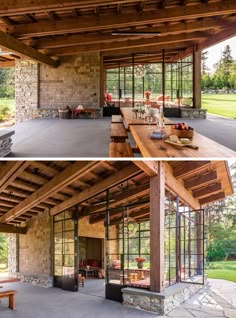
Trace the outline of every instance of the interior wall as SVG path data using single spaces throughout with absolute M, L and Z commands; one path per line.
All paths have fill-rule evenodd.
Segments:
M 95 224 L 90 224 L 89 221 L 89 217 L 85 217 L 79 220 L 79 236 L 87 237 L 98 238 L 104 239 L 105 237 L 105 231 L 104 222 L 100 222 Z

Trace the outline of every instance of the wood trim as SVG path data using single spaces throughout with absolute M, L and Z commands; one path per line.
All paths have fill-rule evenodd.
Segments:
M 27 232 L 27 228 L 25 227 L 21 227 L 12 225 L 4 224 L 0 224 L 0 232 L 7 233 L 11 233 L 26 234 Z
M 43 54 L 29 46 L 26 45 L 12 36 L 8 34 L 7 34 L 0 30 L 0 46 L 16 54 L 33 60 L 53 67 L 57 67 L 59 65 L 58 61 L 54 60 L 48 56 Z
M 55 215 L 63 211 L 92 197 L 99 193 L 100 193 L 135 175 L 139 173 L 140 171 L 135 165 L 131 164 L 127 166 L 126 166 L 119 171 L 106 178 L 92 186 L 75 195 L 71 198 L 54 207 L 50 210 L 50 215 Z
M 165 266 L 164 257 L 164 229 L 165 209 L 164 205 L 165 199 L 165 169 L 163 161 L 158 161 L 158 175 L 150 178 L 150 290 L 152 291 L 161 292 L 164 287 L 164 270 Z

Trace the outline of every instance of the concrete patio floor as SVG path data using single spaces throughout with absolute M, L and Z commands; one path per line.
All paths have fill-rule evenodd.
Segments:
M 11 127 L 16 130 L 13 139 L 12 153 L 8 157 L 30 157 L 34 158 L 45 157 L 109 157 L 110 128 L 111 118 L 108 117 L 97 119 L 80 119 L 70 120 L 54 118 L 56 119 L 36 119 L 23 122 Z
M 134 318 L 161 318 L 165 317 L 182 318 L 188 318 L 192 317 L 201 318 L 214 318 L 219 317 L 232 318 L 236 318 L 236 283 L 221 280 L 209 279 L 209 284 L 202 289 L 190 299 L 185 302 L 171 312 L 166 316 L 159 316 L 155 314 L 124 307 L 119 303 L 107 300 L 100 296 L 96 296 L 82 293 L 74 293 L 61 290 L 57 288 L 49 288 L 47 289 L 23 283 L 11 283 L 5 284 L 2 290 L 15 289 L 18 291 L 16 298 L 17 308 L 15 312 L 7 308 L 8 304 L 7 299 L 2 299 L 0 306 L 0 317 L 7 318 L 50 318 Z
M 38 158 L 42 157 L 49 158 L 58 158 L 67 157 L 81 158 L 85 157 L 98 158 L 107 158 L 109 154 L 110 131 L 111 117 L 104 117 L 99 119 L 83 119 L 69 120 L 54 118 L 56 119 L 37 119 L 19 123 L 11 128 L 16 130 L 13 139 L 12 153 L 8 157 L 26 158 L 24 157 Z M 208 114 L 207 119 L 192 119 L 170 118 L 175 122 L 184 122 L 193 127 L 196 131 L 213 140 L 235 151 L 236 151 L 236 141 L 233 137 L 236 131 L 236 120 Z M 129 133 L 129 138 L 132 145 L 136 144 Z

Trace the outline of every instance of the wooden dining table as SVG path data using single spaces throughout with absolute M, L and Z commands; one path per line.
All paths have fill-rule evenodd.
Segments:
M 139 118 L 134 108 L 126 107 L 121 107 L 120 110 L 123 118 L 127 126 L 127 129 L 130 130 L 130 126 L 133 125 L 148 125 L 144 118 Z M 173 124 L 173 121 L 165 117 L 164 120 L 165 124 L 168 125 Z
M 135 141 L 137 146 L 141 153 L 143 157 L 160 158 L 160 157 L 169 158 L 169 157 L 180 158 L 194 157 L 201 158 L 205 157 L 212 158 L 226 158 L 231 157 L 236 158 L 236 152 L 206 137 L 200 134 L 195 131 L 192 140 L 192 144 L 198 146 L 198 149 L 195 149 L 187 147 L 181 147 L 177 145 L 173 145 L 168 143 L 164 140 L 152 139 L 150 136 L 153 131 L 158 129 L 153 125 L 153 129 L 148 129 L 151 128 L 147 125 L 130 125 L 130 131 Z M 166 136 L 169 136 L 171 133 L 171 125 L 169 126 L 165 126 L 164 131 Z

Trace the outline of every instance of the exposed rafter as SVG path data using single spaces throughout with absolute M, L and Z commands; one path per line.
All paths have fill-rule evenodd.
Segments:
M 15 53 L 16 54 L 36 61 L 53 67 L 57 67 L 58 66 L 58 62 L 36 50 L 24 44 L 18 40 L 11 36 L 1 31 L 0 32 L 0 47 L 4 47 L 3 48 Z

